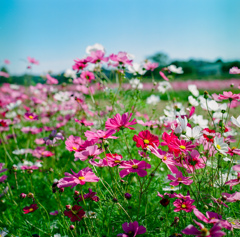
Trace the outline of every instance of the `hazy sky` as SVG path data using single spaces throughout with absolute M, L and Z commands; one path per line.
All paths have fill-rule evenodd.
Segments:
M 220 57 L 224 59 L 240 59 L 240 0 L 0 0 L 0 67 L 6 57 L 12 62 L 8 67 L 10 73 L 21 73 L 25 72 L 27 56 L 31 56 L 40 61 L 40 65 L 33 68 L 34 73 L 43 73 L 51 70 L 56 73 L 71 67 L 74 59 L 84 57 L 86 46 L 98 43 L 103 44 L 108 54 L 120 51 L 126 51 L 135 55 L 138 62 L 158 51 L 166 52 L 173 59 L 203 58 L 213 60 Z

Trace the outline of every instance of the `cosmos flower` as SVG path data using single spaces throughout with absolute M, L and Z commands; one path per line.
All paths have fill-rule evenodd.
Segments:
M 64 213 L 65 216 L 69 217 L 71 222 L 81 221 L 81 220 L 84 216 L 85 215 L 85 211 L 83 210 L 81 206 L 75 205 L 69 210 L 65 210 Z
M 190 212 L 195 208 L 197 207 L 191 204 L 196 200 L 185 199 L 187 200 L 183 199 L 176 199 L 173 203 L 173 204 L 176 208 L 175 207 L 174 212 L 178 212 L 182 210 L 186 212 Z
M 132 236 L 134 237 L 138 235 L 146 233 L 146 228 L 143 226 L 139 226 L 138 222 L 136 221 L 134 222 L 127 223 L 126 221 L 124 224 L 122 224 L 123 231 L 126 232 L 122 234 L 118 234 L 117 236 L 124 237 Z
M 147 171 L 144 169 L 150 169 L 151 167 L 152 166 L 144 161 L 141 161 L 133 159 L 134 160 L 127 161 L 123 161 L 119 167 L 124 169 L 119 172 L 121 179 L 130 173 L 136 173 L 139 175 L 137 176 L 143 177 L 147 175 Z
M 84 161 L 88 159 L 94 159 L 92 160 L 99 158 L 98 155 L 102 153 L 104 151 L 101 149 L 99 149 L 97 145 L 93 145 L 95 146 L 90 146 L 85 149 L 85 150 L 80 152 L 76 152 L 74 155 L 75 159 L 73 160 L 75 161 L 79 160 Z
M 38 115 L 35 115 L 37 114 L 27 112 L 27 113 L 24 114 L 24 118 L 29 121 L 34 121 L 38 120 Z
M 147 130 L 139 132 L 138 136 L 136 135 L 134 135 L 133 140 L 134 141 L 136 142 L 136 146 L 139 147 L 141 147 L 143 149 L 147 149 L 148 146 L 157 146 L 158 148 L 159 144 L 159 138 L 156 136 L 152 134 L 151 133 L 149 130 Z
M 24 214 L 26 214 L 36 211 L 38 209 L 37 204 L 32 204 L 29 206 L 27 206 L 23 208 Z
M 29 57 L 27 57 L 28 62 L 32 64 L 39 65 L 39 61 L 36 60 L 36 59 Z
M 66 187 L 70 187 L 72 188 L 78 185 L 78 184 L 83 185 L 87 182 L 98 182 L 99 180 L 99 178 L 93 173 L 91 168 L 87 167 L 81 170 L 77 173 L 73 172 L 73 170 L 71 170 L 73 174 L 71 174 L 67 172 L 65 174 L 66 177 L 63 178 L 59 180 L 58 187 L 59 188 Z
M 122 115 L 118 114 L 115 115 L 114 118 L 108 118 L 105 124 L 105 128 L 108 129 L 113 129 L 117 131 L 121 130 L 125 128 L 130 128 L 128 129 L 134 130 L 134 128 L 129 126 L 136 124 L 136 119 L 133 119 L 131 122 L 130 120 L 132 116 L 132 113 L 128 114 L 130 113 L 127 112 Z
M 180 171 L 176 173 L 176 177 L 173 177 L 175 176 L 169 174 L 167 175 L 169 180 L 173 180 L 174 181 L 170 183 L 170 185 L 177 186 L 181 183 L 187 185 L 189 185 L 194 181 L 189 179 L 193 177 L 184 177 Z

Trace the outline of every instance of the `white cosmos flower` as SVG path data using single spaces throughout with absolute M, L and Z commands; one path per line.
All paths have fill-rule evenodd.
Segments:
M 12 110 L 20 105 L 21 105 L 22 101 L 21 100 L 17 100 L 15 103 L 11 103 L 6 106 L 8 110 Z
M 189 141 L 192 140 L 196 140 L 200 138 L 202 134 L 202 128 L 199 126 L 198 126 L 191 128 L 187 126 L 186 129 L 186 135 L 181 135 L 181 137 L 182 137 Z
M 164 82 L 159 82 L 159 86 L 157 88 L 159 92 L 164 93 L 168 90 L 172 88 L 170 83 L 166 81 L 162 81 Z
M 183 72 L 182 67 L 178 67 L 178 68 L 174 65 L 170 65 L 169 67 L 168 65 L 168 70 L 174 73 L 179 74 L 183 74 Z
M 199 95 L 199 91 L 197 90 L 197 86 L 193 84 L 189 85 L 188 86 L 188 90 L 196 97 L 200 96 Z
M 93 51 L 101 50 L 101 51 L 105 52 L 105 48 L 103 47 L 104 46 L 98 43 L 95 44 L 91 46 L 87 46 L 86 51 L 87 54 L 89 54 Z
M 0 237 L 4 237 L 8 234 L 8 230 L 5 228 L 2 230 L 0 230 Z
M 184 132 L 182 131 L 186 131 L 186 129 L 188 122 L 187 118 L 185 116 L 184 118 L 178 117 L 176 120 L 178 124 L 177 128 L 173 131 L 178 134 Z
M 53 96 L 56 100 L 64 102 L 70 99 L 69 96 L 70 98 L 70 93 L 66 91 L 67 92 L 63 92 L 61 91 L 57 93 Z
M 10 84 L 10 88 L 16 90 L 17 90 L 21 87 L 18 85 L 14 84 Z
M 203 116 L 202 115 L 198 115 L 194 114 L 190 119 L 192 120 L 194 124 L 198 125 L 202 128 L 206 128 L 208 123 L 208 120 L 207 119 L 203 119 Z
M 188 100 L 191 105 L 194 106 L 198 106 L 199 104 L 199 102 L 192 96 L 188 96 Z
M 176 191 L 182 188 L 181 186 L 176 187 L 174 186 L 168 186 L 161 189 L 164 191 Z
M 131 65 L 127 65 L 129 66 L 127 67 L 129 72 L 135 75 L 137 74 L 144 75 L 146 72 L 146 70 L 143 70 L 143 66 L 141 64 L 137 63 L 132 63 L 132 67 Z
M 27 149 L 21 149 L 17 150 L 14 150 L 12 153 L 16 155 L 21 155 L 29 152 L 29 150 Z
M 74 79 L 78 76 L 76 76 L 76 71 L 75 71 L 71 69 L 67 69 L 64 74 L 65 77 L 69 78 L 69 77 Z
M 141 81 L 140 80 L 136 78 L 134 79 L 132 79 L 129 81 L 132 87 L 132 88 L 136 89 L 134 88 L 141 89 L 143 88 L 143 84 L 139 82 Z
M 215 137 L 214 140 L 214 145 L 217 150 L 222 154 L 227 155 L 226 152 L 228 152 L 228 148 L 229 148 L 227 144 L 225 142 L 224 144 L 224 139 L 223 137 L 217 138 L 219 137 Z
M 159 96 L 151 95 L 152 96 L 148 97 L 146 103 L 149 104 L 156 105 L 160 100 Z
M 235 125 L 240 128 L 240 114 L 237 118 L 236 120 L 235 117 L 232 116 L 231 118 L 231 122 Z
M 10 111 L 8 112 L 7 112 L 5 116 L 7 117 L 5 118 L 15 118 L 17 115 L 18 114 L 14 111 Z

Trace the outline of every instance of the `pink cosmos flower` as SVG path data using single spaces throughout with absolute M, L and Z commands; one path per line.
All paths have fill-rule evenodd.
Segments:
M 75 205 L 69 210 L 65 210 L 64 213 L 64 215 L 69 217 L 71 222 L 81 221 L 81 220 L 84 216 L 85 215 L 85 211 L 83 210 L 81 206 Z
M 158 127 L 154 124 L 157 124 L 157 121 L 149 121 L 145 122 L 141 120 L 137 120 L 137 123 L 143 126 L 145 126 L 151 128 L 156 128 Z
M 58 84 L 58 80 L 57 79 L 52 77 L 48 74 L 46 76 L 47 80 L 47 84 L 51 84 L 50 85 L 54 84 Z
M 102 130 L 92 131 L 87 131 L 84 133 L 87 138 L 88 141 L 92 140 L 96 142 L 101 141 L 108 139 L 116 139 L 119 137 L 112 136 L 110 136 L 116 132 L 114 129 L 110 129 L 106 131 Z
M 36 147 L 33 151 L 32 149 L 32 154 L 33 156 L 38 158 L 45 157 L 50 157 L 54 155 L 55 154 L 50 151 L 46 151 L 46 148 L 44 147 Z
M 37 204 L 32 204 L 29 206 L 27 206 L 23 208 L 24 214 L 27 214 L 33 212 L 38 209 Z
M 210 199 L 214 200 L 212 201 L 218 205 L 219 208 L 221 204 L 222 205 L 228 208 L 230 208 L 219 198 L 217 199 L 213 197 Z
M 34 121 L 38 120 L 38 115 L 35 115 L 37 114 L 27 112 L 27 113 L 24 114 L 24 118 L 29 121 Z
M 195 208 L 197 207 L 191 204 L 196 200 L 188 199 L 176 199 L 173 203 L 173 204 L 176 208 L 175 207 L 174 212 L 178 212 L 182 210 L 186 212 L 190 212 Z
M 194 221 L 200 228 L 200 230 L 199 230 L 195 227 L 193 225 L 189 225 L 183 230 L 182 231 L 183 234 L 189 235 L 193 235 L 197 237 L 204 237 L 202 236 L 209 237 L 220 237 L 226 235 L 225 232 L 221 231 L 222 227 L 220 223 L 216 223 L 209 231 L 208 229 L 204 227 L 204 225 L 194 220 Z
M 42 128 L 30 127 L 24 127 L 20 130 L 24 133 L 28 133 L 35 134 L 41 133 L 43 129 Z
M 156 63 L 147 62 L 146 64 L 145 62 L 144 68 L 149 71 L 149 70 L 154 71 L 154 69 L 156 69 L 159 65 L 160 64 Z
M 32 64 L 39 65 L 39 61 L 35 60 L 34 58 L 28 57 L 27 58 L 28 62 Z
M 100 159 L 100 157 L 97 163 L 97 161 L 92 159 L 88 161 L 89 163 L 90 164 L 94 166 L 100 167 L 104 167 L 108 166 L 107 160 L 104 158 L 105 159 Z
M 77 73 L 79 70 L 83 70 L 86 66 L 87 67 L 88 60 L 84 59 L 77 59 L 73 61 L 76 63 L 72 66 L 73 71 L 74 70 L 77 70 Z
M 80 120 L 79 120 L 75 118 L 74 117 L 75 122 L 79 123 L 80 125 L 89 126 L 95 125 L 93 124 L 95 123 L 93 123 L 89 121 L 88 121 L 84 118 Z
M 143 226 L 139 226 L 138 222 L 136 221 L 134 222 L 129 222 L 131 223 L 124 222 L 126 223 L 122 224 L 122 227 L 125 233 L 119 234 L 116 236 L 125 237 L 130 237 L 130 236 L 134 237 L 138 235 L 143 234 L 146 232 L 146 228 Z
M 193 144 L 192 145 L 192 141 L 178 140 L 180 139 L 175 139 L 169 143 L 168 146 L 175 154 L 175 156 L 178 156 L 181 152 L 186 154 L 191 151 L 197 146 Z
M 119 172 L 121 179 L 130 173 L 136 173 L 139 175 L 137 176 L 143 177 L 147 175 L 147 171 L 144 169 L 150 169 L 151 167 L 152 166 L 144 161 L 141 161 L 133 159 L 133 160 L 126 161 L 122 161 L 121 166 L 120 164 L 119 168 L 123 168 L 124 169 Z
M 142 147 L 142 149 L 147 149 L 148 146 L 157 146 L 158 148 L 159 144 L 159 138 L 156 136 L 152 134 L 151 134 L 149 130 L 147 130 L 139 132 L 138 136 L 136 135 L 134 135 L 133 140 L 134 141 L 136 142 L 136 146 L 138 147 Z
M 167 166 L 169 170 L 173 173 L 177 173 L 179 172 L 176 166 L 183 166 L 181 165 L 174 160 L 174 156 L 171 154 L 165 151 L 163 151 L 160 149 L 159 149 L 155 146 L 156 147 L 150 146 L 149 147 L 150 151 L 156 156 L 162 160 L 162 162 L 164 162 Z
M 80 138 L 81 137 L 70 135 L 65 142 L 66 148 L 67 150 L 72 151 L 80 151 L 84 149 L 81 149 L 81 144 L 82 146 L 85 141 Z
M 159 73 L 162 78 L 167 81 L 169 81 L 169 80 L 161 70 Z
M 4 61 L 5 64 L 10 64 L 10 60 L 6 59 Z
M 2 71 L 0 71 L 0 76 L 7 78 L 9 78 L 11 76 L 7 73 Z
M 59 214 L 59 211 L 57 210 L 52 212 L 51 212 L 48 214 L 55 216 Z
M 59 188 L 66 187 L 70 187 L 72 188 L 78 185 L 78 184 L 83 185 L 87 182 L 98 182 L 99 180 L 99 178 L 93 173 L 91 168 L 87 167 L 81 170 L 77 173 L 76 173 L 71 170 L 73 174 L 71 174 L 67 172 L 64 175 L 68 177 L 65 177 L 59 180 L 58 187 Z
M 231 149 L 229 146 L 229 151 L 227 152 L 225 152 L 231 156 L 236 155 L 234 154 L 240 155 L 240 149 L 236 148 L 237 147 L 232 147 Z
M 112 54 L 109 56 L 109 60 L 110 59 L 115 62 L 116 62 L 116 64 L 112 65 L 116 67 L 120 65 L 121 66 L 125 66 L 125 64 L 127 64 L 131 66 L 132 66 L 132 61 L 134 60 L 129 60 L 128 56 L 126 52 L 120 52 L 117 54 Z
M 9 169 L 3 169 L 4 163 L 0 163 L 0 173 L 2 173 L 8 170 Z M 4 175 L 0 177 L 0 183 L 5 181 L 7 178 L 7 177 L 8 176 Z
M 231 224 L 227 221 L 226 220 L 222 220 L 222 216 L 221 215 L 214 212 L 206 212 L 206 218 L 196 207 L 193 211 L 197 218 L 202 221 L 206 223 L 211 224 L 220 223 L 224 229 L 225 228 L 231 230 L 233 229 Z
M 90 56 L 89 56 L 85 59 L 88 60 L 90 62 L 95 64 L 96 63 L 100 63 L 102 61 L 106 62 L 110 59 L 108 57 L 104 57 L 105 53 L 101 50 L 97 50 L 95 51 L 91 51 Z
M 109 167 L 114 167 L 121 164 L 122 162 L 122 157 L 123 159 L 122 155 L 116 153 L 114 154 L 107 153 L 109 154 L 106 154 L 106 158 L 105 159 Z
M 225 201 L 228 202 L 233 202 L 240 201 L 240 192 L 235 192 L 234 194 L 224 193 L 221 194 Z
M 131 122 L 130 120 L 132 116 L 132 113 L 129 114 L 128 112 L 122 115 L 118 114 L 115 115 L 114 118 L 108 118 L 105 124 L 105 128 L 108 129 L 113 129 L 117 131 L 121 130 L 125 128 L 129 128 L 129 129 L 133 130 L 135 129 L 129 126 L 136 124 L 136 119 L 133 119 Z
M 167 175 L 169 180 L 173 180 L 174 181 L 169 184 L 173 186 L 177 186 L 181 183 L 182 183 L 186 185 L 190 185 L 193 181 L 194 180 L 188 180 L 192 177 L 184 177 L 180 171 L 176 173 L 176 177 L 173 176 L 169 174 Z
M 234 186 L 240 183 L 240 172 L 238 172 L 237 179 L 232 179 L 226 182 L 225 181 L 225 185 L 230 185 L 230 190 L 232 190 L 232 186 Z
M 89 82 L 90 82 L 95 79 L 94 73 L 87 71 L 83 71 L 80 76 L 81 78 L 88 81 Z
M 85 150 L 80 152 L 76 152 L 74 155 L 75 159 L 73 160 L 75 161 L 79 160 L 84 161 L 88 159 L 96 159 L 100 158 L 97 156 L 103 152 L 103 150 L 101 149 L 99 149 L 97 145 L 93 145 L 95 146 L 90 146 L 85 149 Z
M 225 91 L 224 90 L 223 94 L 219 94 L 218 99 L 221 100 L 227 100 L 227 99 L 231 100 L 235 100 L 240 99 L 240 94 L 233 94 L 232 91 L 227 92 Z
M 240 69 L 237 67 L 233 67 L 229 70 L 229 74 L 240 74 Z
M 22 168 L 20 169 L 25 170 L 35 170 L 39 169 L 39 167 L 35 165 L 30 165 L 32 166 L 28 165 L 24 165 L 20 167 Z

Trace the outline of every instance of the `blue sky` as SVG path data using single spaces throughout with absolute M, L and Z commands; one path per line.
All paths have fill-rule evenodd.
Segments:
M 12 63 L 8 67 L 10 72 L 20 74 L 25 72 L 26 64 L 24 60 L 30 55 L 40 61 L 40 65 L 33 68 L 34 73 L 45 73 L 49 70 L 58 73 L 72 66 L 73 59 L 84 57 L 86 46 L 98 43 L 103 44 L 108 54 L 120 51 L 126 51 L 135 55 L 138 62 L 158 51 L 166 52 L 173 59 L 203 58 L 213 60 L 220 57 L 226 60 L 231 59 L 240 59 L 240 13 L 240 0 L 235 0 L 14 0 L 0 0 L 0 66 L 5 58 L 9 59 Z

